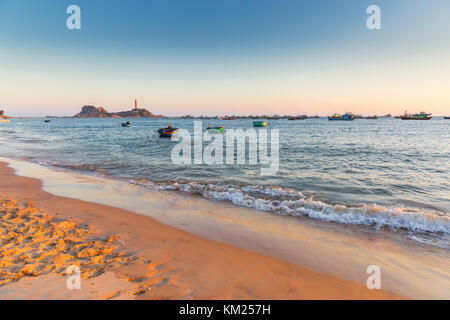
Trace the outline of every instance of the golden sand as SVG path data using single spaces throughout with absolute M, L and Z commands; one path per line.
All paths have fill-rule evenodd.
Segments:
M 320 273 L 283 260 L 218 242 L 204 239 L 186 232 L 163 224 L 149 217 L 114 207 L 54 195 L 43 190 L 41 180 L 17 176 L 5 163 L 0 162 L 0 299 L 398 299 L 402 297 L 383 290 L 370 290 L 364 285 Z M 80 266 L 82 290 L 67 290 L 65 272 L 69 265 Z M 4 199 L 17 199 L 12 202 Z
M 33 277 L 53 273 L 63 276 L 68 276 L 67 271 L 68 266 L 79 266 L 82 279 L 89 279 L 97 277 L 109 270 L 133 264 L 142 264 L 146 267 L 138 274 L 124 273 L 120 276 L 127 281 L 136 284 L 132 291 L 133 296 L 145 293 L 150 288 L 168 280 L 164 278 L 160 279 L 161 267 L 134 255 L 120 250 L 121 245 L 118 236 L 99 237 L 89 226 L 58 218 L 54 215 L 47 214 L 36 208 L 32 202 L 19 202 L 0 198 L 0 287 L 19 280 L 24 277 Z M 104 298 L 108 299 L 117 297 L 123 292 L 115 291 Z

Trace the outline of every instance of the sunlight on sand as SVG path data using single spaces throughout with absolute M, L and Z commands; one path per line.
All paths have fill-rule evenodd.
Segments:
M 116 235 L 102 238 L 95 236 L 95 232 L 85 224 L 78 224 L 71 221 L 59 219 L 55 216 L 44 213 L 35 207 L 32 202 L 22 202 L 0 199 L 0 287 L 19 280 L 24 277 L 35 277 L 51 273 L 55 273 L 61 276 L 67 276 L 66 272 L 67 266 L 74 265 L 80 267 L 82 279 L 90 279 L 101 275 L 109 270 L 133 264 L 142 264 L 146 267 L 137 274 L 122 273 L 120 277 L 133 284 L 132 295 L 139 295 L 144 293 L 152 287 L 170 281 L 166 278 L 160 278 L 161 270 L 160 265 L 152 263 L 134 255 L 120 250 L 121 245 Z M 121 295 L 123 291 L 114 291 L 107 295 L 106 299 L 114 298 Z

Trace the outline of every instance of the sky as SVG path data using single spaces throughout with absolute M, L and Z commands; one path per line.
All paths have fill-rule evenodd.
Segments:
M 189 0 L 108 0 L 0 0 L 0 107 L 9 116 L 75 115 L 84 104 L 103 107 L 112 112 L 132 109 L 135 100 L 155 114 L 173 115 L 274 114 L 313 114 L 324 115 L 349 111 L 367 115 L 426 111 L 438 115 L 450 115 L 450 0 L 385 0 Z M 81 8 L 81 30 L 68 30 L 66 8 L 73 3 Z M 369 30 L 366 25 L 368 6 L 374 4 L 381 8 L 381 30 Z

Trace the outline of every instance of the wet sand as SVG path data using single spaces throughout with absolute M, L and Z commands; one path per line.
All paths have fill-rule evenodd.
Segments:
M 2 198 L 2 235 L 8 238 L 9 251 L 5 254 L 6 247 L 2 244 L 1 263 L 8 264 L 23 261 L 23 268 L 8 268 L 8 283 L 0 283 L 0 299 L 210 299 L 392 299 L 400 297 L 384 290 L 369 290 L 364 285 L 307 269 L 286 261 L 219 242 L 208 240 L 160 223 L 149 217 L 114 207 L 53 195 L 43 190 L 41 180 L 16 176 L 6 163 L 0 163 L 0 194 Z M 66 288 L 67 275 L 63 272 L 69 264 L 81 265 L 81 290 L 70 290 Z M 44 259 L 45 250 L 53 250 L 52 258 Z M 32 226 L 41 231 L 29 235 Z M 35 275 L 31 267 L 38 267 Z M 29 236 L 27 241 L 20 238 Z M 17 222 L 22 229 L 17 229 Z
M 371 265 L 377 265 L 381 270 L 381 289 L 403 296 L 418 299 L 448 299 L 450 295 L 450 274 L 448 268 L 450 256 L 448 250 L 409 239 L 407 233 L 401 230 L 390 230 L 323 222 L 303 217 L 284 216 L 234 205 L 226 201 L 209 200 L 197 195 L 191 195 L 174 191 L 157 191 L 118 180 L 58 169 L 50 168 L 29 162 L 0 157 L 0 161 L 6 162 L 19 176 L 35 178 L 42 182 L 43 189 L 51 194 L 115 207 L 150 217 L 161 223 L 203 238 L 220 242 L 294 263 L 298 266 L 336 277 L 365 285 L 368 277 L 367 268 Z

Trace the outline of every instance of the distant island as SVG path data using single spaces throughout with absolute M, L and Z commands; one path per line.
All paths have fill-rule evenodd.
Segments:
M 166 116 L 160 115 L 156 115 L 144 108 L 138 108 L 137 101 L 135 101 L 135 108 L 128 111 L 124 111 L 113 113 L 108 112 L 105 108 L 92 106 L 87 105 L 83 106 L 81 112 L 72 117 L 77 118 L 161 118 Z

